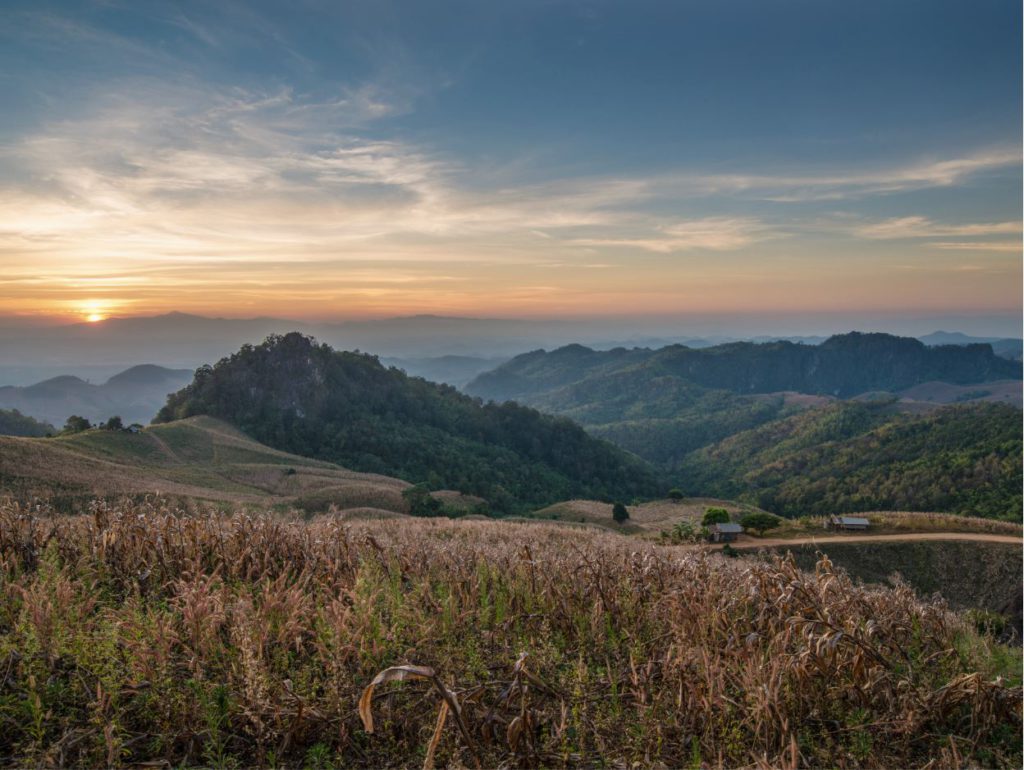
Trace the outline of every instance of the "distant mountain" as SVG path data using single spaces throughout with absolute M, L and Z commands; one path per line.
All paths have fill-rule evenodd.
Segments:
M 420 377 L 427 380 L 460 388 L 480 374 L 495 368 L 508 358 L 490 358 L 463 356 L 441 356 L 439 357 L 413 358 L 380 358 L 383 364 L 401 369 L 409 375 L 415 377 Z
M 95 385 L 73 376 L 59 376 L 24 387 L 10 386 L 0 387 L 0 408 L 18 410 L 24 414 L 60 427 L 71 414 L 85 417 L 94 423 L 118 414 L 126 424 L 135 422 L 148 423 L 166 401 L 167 395 L 181 388 L 190 381 L 193 371 L 185 369 L 170 369 L 153 365 L 138 365 L 111 377 L 104 384 Z
M 844 397 L 871 391 L 898 391 L 932 380 L 963 384 L 1021 377 L 1021 365 L 996 356 L 988 344 L 929 347 L 917 340 L 884 334 L 852 333 L 830 337 L 818 346 L 781 341 L 768 343 L 730 343 L 702 349 L 671 346 L 657 350 L 635 349 L 598 352 L 576 344 L 550 352 L 539 351 L 518 356 L 491 372 L 481 375 L 467 385 L 466 392 L 488 400 L 529 400 L 538 393 L 632 366 L 644 366 L 651 375 L 675 376 L 698 386 L 746 394 L 788 391 Z
M 911 510 L 942 511 L 1019 521 L 1022 514 L 1022 442 L 1020 409 L 998 404 L 946 407 L 921 415 L 902 413 L 894 402 L 844 403 L 807 411 L 739 433 L 690 454 L 680 466 L 685 491 L 741 499 L 785 516 L 880 510 Z
M 917 338 L 929 346 L 946 345 L 990 344 L 997 355 L 1014 360 L 1020 361 L 1024 350 L 1024 341 L 1018 338 L 980 337 L 967 335 L 960 332 L 952 332 L 938 331 Z
M 639 459 L 589 435 L 572 421 L 546 416 L 520 405 L 483 405 L 448 386 L 431 383 L 385 367 L 372 355 L 336 351 L 298 333 L 272 337 L 259 346 L 247 346 L 213 366 L 198 369 L 192 384 L 170 398 L 157 417 L 158 423 L 204 413 L 227 421 L 263 443 L 285 451 L 338 463 L 362 471 L 382 473 L 439 488 L 456 489 L 483 497 L 498 511 L 507 512 L 575 497 L 629 498 L 662 490 L 654 471 Z

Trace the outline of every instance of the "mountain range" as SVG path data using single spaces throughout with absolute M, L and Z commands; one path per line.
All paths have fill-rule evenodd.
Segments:
M 723 334 L 730 326 L 725 320 L 673 319 L 540 320 L 448 317 L 428 315 L 340 322 L 313 322 L 265 317 L 245 319 L 208 317 L 176 312 L 147 317 L 114 317 L 98 322 L 42 327 L 0 317 L 0 385 L 25 385 L 60 375 L 73 375 L 98 382 L 141 361 L 172 368 L 192 369 L 230 354 L 244 344 L 257 344 L 269 335 L 298 331 L 340 349 L 370 351 L 413 374 L 457 385 L 504 360 L 527 351 L 580 343 L 601 351 L 621 346 L 659 348 L 678 343 L 693 348 L 705 348 L 737 341 L 766 342 L 784 340 L 815 345 L 827 339 L 819 335 Z M 1020 339 L 970 337 L 960 333 L 936 332 L 923 338 L 929 344 L 953 335 L 955 343 L 992 342 L 997 353 L 1020 357 Z M 1006 323 L 993 321 L 983 328 L 1004 328 Z
M 578 421 L 594 436 L 607 439 L 651 462 L 689 494 L 737 498 L 781 514 L 897 508 L 948 510 L 1003 517 L 1020 516 L 1021 432 L 1021 364 L 996 356 L 988 344 L 928 346 L 917 340 L 889 335 L 850 333 L 810 345 L 787 342 L 733 343 L 701 349 L 671 346 L 656 350 L 620 348 L 601 352 L 579 345 L 521 355 L 467 384 L 466 391 L 482 399 L 513 400 Z M 946 441 L 928 442 L 928 435 L 941 432 Z
M 168 368 L 147 364 L 132 367 L 115 375 L 98 385 L 70 375 L 59 376 L 25 387 L 11 386 L 0 387 L 0 409 L 16 409 L 22 413 L 59 427 L 72 415 L 78 415 L 97 423 L 115 415 L 120 416 L 124 423 L 148 423 L 165 403 L 168 395 L 184 386 L 192 378 L 192 370 Z

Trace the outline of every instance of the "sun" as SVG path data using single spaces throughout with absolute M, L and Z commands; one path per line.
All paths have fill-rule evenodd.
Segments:
M 87 323 L 94 324 L 106 320 L 109 316 L 111 308 L 111 302 L 101 299 L 91 299 L 76 303 L 76 310 Z

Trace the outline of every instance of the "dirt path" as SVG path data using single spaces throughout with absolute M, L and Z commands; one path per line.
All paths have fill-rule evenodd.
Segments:
M 797 538 L 755 538 L 747 536 L 730 544 L 734 549 L 765 548 L 806 545 L 827 545 L 831 543 L 900 542 L 929 541 L 948 541 L 952 540 L 1003 543 L 1024 545 L 1022 538 L 1014 536 L 984 533 L 930 532 L 926 533 L 910 533 L 875 535 L 862 534 L 854 535 L 827 535 L 819 537 L 814 536 Z

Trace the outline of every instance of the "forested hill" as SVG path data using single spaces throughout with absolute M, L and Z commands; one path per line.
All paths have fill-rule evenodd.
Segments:
M 38 421 L 31 417 L 21 414 L 17 409 L 11 410 L 0 409 L 0 435 L 6 435 L 32 437 L 40 437 L 56 432 L 52 425 Z
M 649 371 L 651 376 L 673 376 L 707 388 L 728 390 L 737 393 L 766 393 L 788 391 L 846 397 L 873 391 L 899 391 L 924 382 L 937 381 L 962 384 L 1021 378 L 1021 364 L 995 355 L 990 344 L 928 346 L 915 339 L 883 334 L 851 333 L 832 337 L 817 346 L 782 341 L 761 344 L 742 342 L 697 349 L 676 345 L 654 350 L 640 349 L 599 352 L 574 344 L 551 352 L 538 351 L 518 356 L 494 370 L 476 377 L 466 388 L 467 393 L 487 399 L 528 401 L 538 393 L 639 366 Z
M 482 404 L 448 386 L 428 382 L 382 366 L 373 355 L 336 351 L 296 332 L 282 336 L 270 336 L 261 346 L 247 346 L 213 366 L 198 369 L 193 382 L 170 398 L 155 420 L 160 423 L 204 413 L 228 421 L 256 439 L 277 449 L 335 462 L 356 470 L 387 474 L 434 487 L 456 489 L 485 497 L 497 511 L 509 511 L 575 497 L 624 498 L 655 493 L 662 488 L 648 464 L 604 441 L 593 438 L 568 419 L 552 417 L 515 404 Z
M 1019 521 L 1022 513 L 1022 443 L 1020 410 L 1007 405 L 987 404 L 944 407 L 929 414 L 917 415 L 895 412 L 891 403 L 842 402 L 792 415 L 736 434 L 686 456 L 679 471 L 686 491 L 745 500 L 785 516 L 880 510 L 911 510 L 942 511 Z

